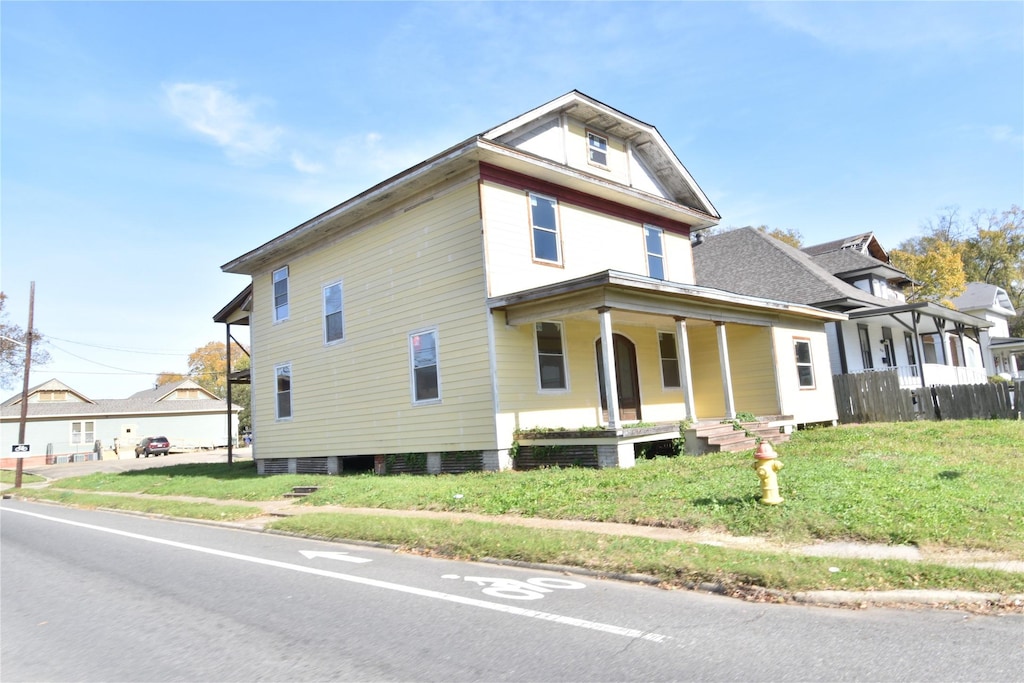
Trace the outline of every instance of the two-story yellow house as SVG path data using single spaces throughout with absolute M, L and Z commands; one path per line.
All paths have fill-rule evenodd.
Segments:
M 836 420 L 824 323 L 845 318 L 843 314 L 695 285 L 691 241 L 720 220 L 719 214 L 656 129 L 575 90 L 424 161 L 225 264 L 222 270 L 253 277 L 244 315 L 221 310 L 218 320 L 246 320 L 251 326 L 254 453 L 260 472 L 335 472 L 374 466 L 378 472 L 507 469 L 537 438 L 548 437 L 546 454 L 568 453 L 574 463 L 624 467 L 634 464 L 634 442 L 679 438 L 679 429 L 747 413 L 770 418 L 772 427 Z

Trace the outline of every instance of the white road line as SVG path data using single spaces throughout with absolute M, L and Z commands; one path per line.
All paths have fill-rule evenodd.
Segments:
M 67 520 L 27 511 L 6 507 L 0 509 L 4 513 L 19 514 L 68 525 L 215 556 L 346 581 L 352 583 L 410 594 L 520 616 L 637 639 L 641 639 L 660 643 L 670 640 L 670 636 L 598 622 L 492 602 L 368 578 L 282 562 L 174 541 L 75 521 Z

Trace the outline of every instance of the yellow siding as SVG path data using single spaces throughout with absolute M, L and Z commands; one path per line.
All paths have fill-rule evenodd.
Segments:
M 795 415 L 799 423 L 831 422 L 837 419 L 837 413 L 829 357 L 827 335 L 820 324 L 799 323 L 795 322 L 774 328 L 774 348 L 780 393 L 783 398 L 781 413 Z M 800 387 L 795 360 L 794 338 L 810 340 L 815 387 L 811 389 Z
M 508 443 L 513 428 L 554 427 L 590 427 L 602 424 L 595 343 L 601 335 L 596 317 L 591 320 L 561 320 L 565 342 L 564 350 L 568 376 L 568 391 L 541 391 L 539 385 L 533 325 L 506 326 L 501 312 L 495 314 L 495 346 L 498 359 L 497 376 L 499 395 L 499 421 L 506 426 Z M 656 327 L 616 326 L 613 330 L 635 343 L 640 387 L 642 421 L 680 421 L 684 415 L 682 390 L 663 388 Z
M 301 254 L 254 277 L 253 344 L 258 353 L 254 360 L 254 406 L 259 458 L 493 449 L 494 421 L 484 299 L 485 294 L 477 184 L 469 181 L 453 191 L 345 235 L 313 252 Z M 408 333 L 430 327 L 437 328 L 442 403 L 434 405 L 412 405 Z M 339 280 L 343 282 L 344 341 L 326 347 L 323 341 L 322 287 Z M 292 420 L 275 421 L 274 366 L 286 362 L 292 363 Z M 290 319 L 272 325 L 271 271 L 286 265 L 289 269 Z
M 780 414 L 775 378 L 775 370 L 773 362 L 771 328 L 745 325 L 726 325 L 726 331 L 736 412 L 752 413 L 759 416 Z
M 584 171 L 625 185 L 629 185 L 629 171 L 625 142 L 599 129 L 586 127 L 582 122 L 569 117 L 568 122 L 568 133 L 566 141 L 566 157 L 569 165 Z M 589 142 L 587 136 L 587 130 L 607 139 L 607 166 L 603 167 L 589 163 Z
M 687 322 L 687 335 L 689 343 L 695 410 L 698 419 L 725 416 L 725 405 L 715 325 L 692 320 Z
M 538 263 L 532 259 L 531 225 L 528 192 L 485 182 L 481 190 L 484 207 L 489 294 L 497 296 L 610 270 L 614 270 L 646 276 L 648 272 L 643 224 L 596 213 L 565 202 L 559 202 L 558 214 L 561 242 L 561 264 Z M 685 237 L 666 232 L 664 241 L 666 277 L 676 282 L 693 283 L 693 271 L 689 242 Z

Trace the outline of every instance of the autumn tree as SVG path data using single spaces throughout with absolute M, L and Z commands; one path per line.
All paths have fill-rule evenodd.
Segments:
M 0 291 L 0 387 L 7 389 L 14 388 L 18 380 L 22 379 L 25 365 L 25 352 L 28 336 L 21 327 L 9 321 L 5 306 L 7 295 Z M 51 361 L 48 353 L 42 346 L 44 339 L 37 329 L 32 331 L 32 365 L 43 365 Z
M 766 225 L 759 225 L 757 230 L 773 238 L 789 245 L 797 249 L 801 249 L 803 245 L 803 239 L 802 234 L 798 231 L 793 229 L 771 228 Z
M 967 281 L 962 259 L 962 245 L 931 237 L 927 237 L 914 242 L 906 241 L 890 253 L 890 259 L 895 266 L 905 272 L 915 283 L 906 296 L 908 302 L 919 302 L 930 301 L 952 307 L 951 300 L 964 292 Z
M 196 350 L 188 356 L 188 375 L 181 375 L 177 373 L 163 372 L 158 377 L 158 384 L 185 379 L 191 379 L 218 397 L 227 399 L 227 345 L 223 342 L 209 342 Z M 232 403 L 243 407 L 239 417 L 240 428 L 244 430 L 251 427 L 250 407 L 250 388 L 246 385 L 234 385 L 232 389 Z M 236 371 L 249 368 L 249 358 L 246 350 L 233 341 L 231 352 L 233 364 L 232 370 Z
M 156 382 L 156 386 L 162 386 L 162 385 L 181 381 L 188 378 L 187 376 L 179 373 L 167 372 L 161 372 L 157 377 Z

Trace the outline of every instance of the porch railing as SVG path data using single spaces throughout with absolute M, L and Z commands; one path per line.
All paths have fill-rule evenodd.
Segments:
M 928 363 L 921 365 L 874 368 L 866 372 L 896 371 L 899 379 L 900 388 L 911 389 L 922 387 L 921 374 L 922 370 L 924 374 L 924 386 L 931 386 L 982 384 L 987 383 L 987 375 L 983 368 L 967 367 Z

